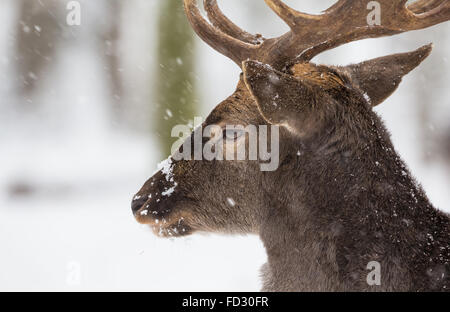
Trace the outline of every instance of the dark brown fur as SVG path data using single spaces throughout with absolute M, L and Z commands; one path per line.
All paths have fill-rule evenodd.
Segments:
M 433 207 L 396 152 L 382 122 L 372 108 L 394 91 L 403 76 L 420 63 L 430 53 L 431 47 L 425 47 L 414 52 L 386 57 L 347 67 L 328 67 L 311 64 L 298 64 L 285 74 L 259 62 L 245 62 L 244 73 L 234 94 L 215 108 L 204 124 L 280 125 L 280 167 L 275 172 L 261 172 L 257 161 L 174 161 L 170 166 L 173 171 L 172 182 L 160 171 L 147 181 L 133 202 L 135 216 L 140 223 L 150 224 L 161 236 L 179 236 L 201 231 L 228 233 L 251 233 L 260 235 L 268 253 L 268 261 L 263 270 L 264 290 L 271 291 L 444 291 L 450 288 L 450 222 L 448 216 Z M 381 263 L 381 286 L 369 286 L 366 281 L 368 271 L 366 267 L 371 260 Z M 170 197 L 160 195 L 175 182 L 178 184 Z M 379 83 L 392 86 L 381 89 L 371 84 L 375 74 Z M 278 95 L 277 106 L 273 106 L 274 95 Z M 364 97 L 365 92 L 373 99 L 371 103 Z M 236 202 L 235 207 L 229 204 L 228 197 Z M 149 214 L 141 215 L 142 209 L 149 209 Z

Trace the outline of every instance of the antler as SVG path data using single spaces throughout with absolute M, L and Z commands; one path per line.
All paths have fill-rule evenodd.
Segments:
M 340 0 L 321 15 L 311 15 L 294 10 L 280 0 L 265 0 L 266 4 L 292 29 L 287 33 L 277 38 L 265 39 L 258 35 L 252 35 L 232 23 L 220 10 L 216 0 L 204 0 L 204 6 L 212 25 L 202 17 L 197 5 L 197 0 L 184 0 L 186 13 L 193 28 L 200 37 L 216 50 L 225 55 L 241 66 L 242 62 L 248 59 L 257 60 L 271 65 L 278 69 L 282 69 L 295 63 L 306 62 L 322 52 L 350 42 L 368 38 L 377 38 L 425 28 L 450 20 L 450 0 L 419 0 L 407 6 L 408 0 L 381 0 L 375 1 L 381 5 L 381 25 L 375 26 L 368 25 L 367 17 L 370 12 L 368 8 L 369 0 Z
M 247 43 L 256 45 L 261 43 L 261 39 L 263 39 L 261 35 L 253 35 L 243 30 L 237 26 L 226 17 L 219 8 L 216 0 L 204 0 L 204 5 L 206 12 L 207 10 L 208 18 L 212 24 L 226 34 L 230 35 L 232 37 Z

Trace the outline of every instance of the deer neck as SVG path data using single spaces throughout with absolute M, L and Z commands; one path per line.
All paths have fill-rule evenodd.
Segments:
M 309 290 L 328 291 L 363 290 L 370 289 L 366 281 L 367 274 L 366 267 L 370 261 L 378 261 L 390 266 L 396 273 L 390 278 L 403 281 L 387 283 L 382 287 L 408 290 L 426 284 L 429 277 L 411 277 L 407 271 L 411 267 L 418 267 L 425 273 L 428 263 L 417 260 L 422 257 L 427 259 L 440 250 L 445 250 L 445 259 L 450 259 L 449 236 L 430 239 L 427 235 L 438 219 L 449 229 L 448 218 L 433 208 L 423 191 L 414 181 L 403 162 L 394 150 L 387 134 L 383 132 L 376 132 L 375 137 L 340 145 L 328 141 L 328 146 L 320 150 L 320 154 L 304 151 L 295 158 L 297 162 L 280 167 L 280 175 L 291 173 L 289 179 L 278 177 L 276 181 L 285 180 L 283 188 L 278 190 L 277 199 L 268 199 L 270 213 L 266 216 L 260 233 L 268 254 L 268 263 L 265 270 L 265 290 Z M 423 249 L 412 251 L 409 246 L 425 246 L 432 243 L 434 250 L 427 250 L 429 257 L 423 254 Z M 442 270 L 440 259 L 435 258 L 433 263 Z M 306 171 L 296 172 L 295 168 L 306 168 Z

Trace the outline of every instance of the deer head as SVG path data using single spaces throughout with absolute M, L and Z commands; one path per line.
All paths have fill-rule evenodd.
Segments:
M 178 155 L 193 145 L 190 141 L 163 163 L 159 171 L 151 177 L 133 199 L 132 210 L 138 222 L 149 225 L 161 236 L 182 236 L 198 231 L 229 233 L 261 233 L 263 227 L 281 213 L 287 217 L 293 212 L 288 209 L 274 211 L 281 201 L 285 207 L 292 207 L 287 201 L 293 199 L 305 203 L 309 195 L 319 191 L 312 185 L 327 176 L 328 169 L 337 172 L 348 163 L 347 157 L 362 158 L 380 144 L 390 149 L 390 142 L 379 119 L 372 108 L 381 103 L 397 88 L 403 77 L 421 63 L 431 53 L 431 46 L 426 46 L 412 52 L 387 56 L 344 67 L 321 66 L 309 62 L 312 58 L 322 52 L 352 41 L 393 35 L 408 31 L 421 29 L 450 20 L 450 2 L 446 0 L 419 0 L 407 6 L 407 0 L 379 0 L 382 11 L 382 23 L 378 26 L 367 26 L 367 0 L 341 0 L 320 15 L 311 15 L 296 11 L 279 0 L 265 0 L 266 4 L 291 28 L 289 32 L 277 38 L 266 39 L 259 35 L 252 35 L 233 24 L 220 10 L 215 0 L 205 0 L 204 5 L 211 24 L 202 17 L 195 0 L 184 0 L 186 14 L 196 33 L 209 45 L 235 62 L 243 71 L 235 93 L 217 106 L 190 138 L 198 137 L 197 131 L 212 125 L 215 138 L 222 138 L 220 145 L 223 150 L 235 149 L 243 144 L 249 153 L 249 147 L 246 141 L 251 135 L 246 132 L 228 136 L 225 125 L 268 126 L 273 131 L 279 130 L 279 167 L 273 171 L 262 171 L 260 165 L 261 159 L 235 161 L 179 159 Z M 208 143 L 203 140 L 201 147 Z

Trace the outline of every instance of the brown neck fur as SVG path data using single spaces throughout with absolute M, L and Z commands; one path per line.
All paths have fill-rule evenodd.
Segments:
M 295 290 L 341 291 L 356 290 L 376 291 L 393 290 L 401 291 L 444 290 L 450 287 L 449 267 L 450 255 L 450 227 L 448 217 L 432 207 L 422 189 L 414 180 L 393 147 L 388 134 L 378 116 L 372 111 L 362 109 L 351 114 L 340 115 L 313 138 L 306 140 L 295 139 L 287 143 L 280 169 L 267 181 L 286 181 L 280 190 L 279 184 L 275 185 L 277 196 L 269 201 L 272 206 L 269 215 L 265 216 L 261 230 L 261 237 L 267 249 L 269 261 L 265 269 L 265 290 L 292 290 L 294 284 Z M 370 261 L 378 261 L 381 265 L 381 286 L 369 286 L 366 281 L 369 271 L 365 268 Z M 364 105 L 354 105 L 355 109 Z

